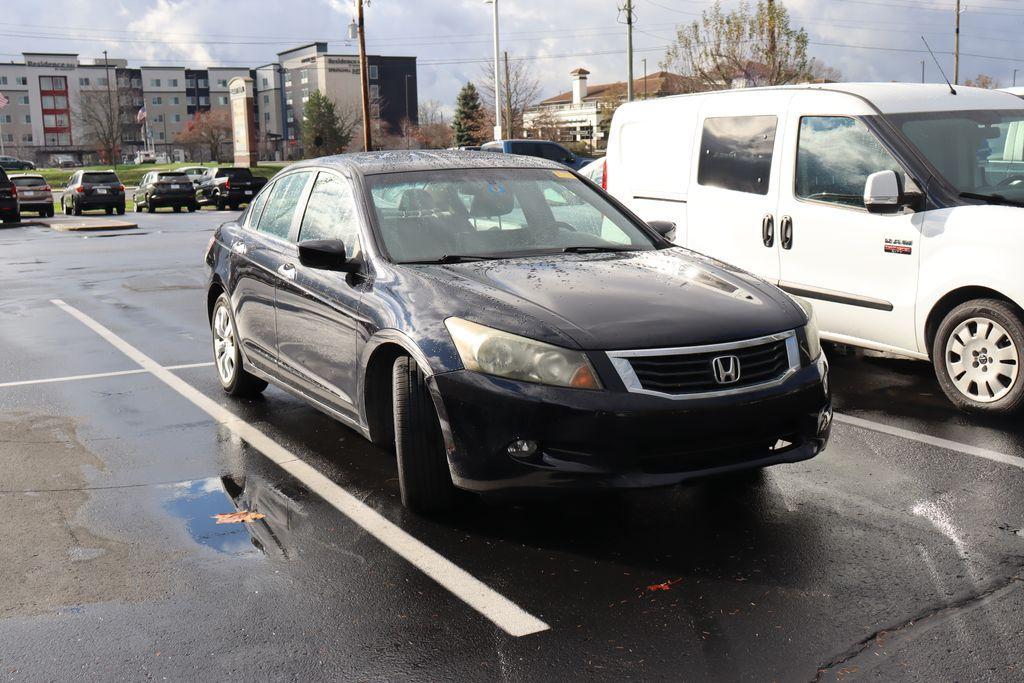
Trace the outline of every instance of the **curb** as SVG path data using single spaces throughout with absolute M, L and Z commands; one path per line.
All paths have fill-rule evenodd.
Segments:
M 64 232 L 99 231 L 106 230 L 112 230 L 133 229 L 139 227 L 136 223 L 121 221 L 95 219 L 90 221 L 73 221 L 50 223 L 37 223 L 57 231 Z

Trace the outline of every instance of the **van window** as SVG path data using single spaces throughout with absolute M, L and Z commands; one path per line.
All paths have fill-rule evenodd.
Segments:
M 768 193 L 773 152 L 777 123 L 777 116 L 751 116 L 747 117 L 718 117 L 705 119 L 701 143 L 701 157 L 698 170 L 698 184 L 741 192 L 764 195 Z
M 877 171 L 892 170 L 902 177 L 902 168 L 863 123 L 850 117 L 811 116 L 800 118 L 796 171 L 795 194 L 800 198 L 863 208 L 863 194 L 867 177 Z

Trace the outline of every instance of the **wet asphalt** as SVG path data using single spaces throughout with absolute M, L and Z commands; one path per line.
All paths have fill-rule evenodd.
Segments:
M 274 387 L 251 402 L 224 398 L 211 366 L 172 371 L 412 535 L 551 627 L 518 639 L 507 634 L 378 541 L 277 465 L 148 372 L 0 388 L 0 678 L 12 680 L 218 679 L 471 680 L 1021 680 L 1024 655 L 1024 509 L 1024 468 L 839 421 L 829 450 L 812 461 L 770 469 L 758 477 L 697 482 L 670 489 L 512 505 L 473 500 L 445 519 L 419 519 L 401 509 L 393 456 Z M 56 233 L 41 227 L 0 228 L 0 383 L 138 370 L 136 363 L 49 301 L 58 297 L 87 314 L 164 366 L 208 363 L 211 355 L 204 305 L 202 253 L 222 213 L 140 215 L 138 230 L 98 234 Z M 865 357 L 829 347 L 836 407 L 841 414 L 1024 459 L 1024 431 L 1019 420 L 989 420 L 958 414 L 945 402 L 927 364 Z M 252 508 L 267 515 L 252 525 L 215 525 L 212 515 Z

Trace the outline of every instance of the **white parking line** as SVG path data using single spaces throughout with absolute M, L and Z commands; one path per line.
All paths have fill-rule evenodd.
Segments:
M 140 368 L 129 370 L 68 376 L 29 380 L 13 381 L 0 383 L 0 388 L 42 384 L 64 382 L 131 375 L 142 374 L 150 371 Z M 167 370 L 178 370 L 213 366 L 214 362 L 205 362 L 170 366 L 163 366 Z
M 927 444 L 1008 465 L 1024 469 L 1024 458 L 1010 455 L 950 440 L 892 426 L 847 415 L 836 413 L 834 417 L 834 421 Z
M 50 301 L 87 326 L 131 359 L 177 392 L 300 481 L 370 534 L 511 636 L 520 637 L 547 630 L 549 626 L 529 613 L 394 524 L 300 459 L 294 454 L 181 379 L 88 315 L 60 300 Z

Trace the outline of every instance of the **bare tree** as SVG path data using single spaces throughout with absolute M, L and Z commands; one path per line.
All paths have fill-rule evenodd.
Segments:
M 229 111 L 225 109 L 215 109 L 204 112 L 199 112 L 187 125 L 184 131 L 178 135 L 177 141 L 187 146 L 207 150 L 210 161 L 220 161 L 222 147 L 232 140 L 232 125 Z
M 118 152 L 125 135 L 131 124 L 130 118 L 131 104 L 130 92 L 120 87 L 110 89 L 84 90 L 80 92 L 75 116 L 87 142 L 97 147 L 108 163 L 113 163 L 118 156 Z
M 412 134 L 418 141 L 423 148 L 430 149 L 445 148 L 451 146 L 453 138 L 452 128 L 446 120 L 441 102 L 434 100 L 428 100 L 421 103 L 418 110 L 419 125 L 415 127 Z
M 558 120 L 550 110 L 543 108 L 539 108 L 531 112 L 526 116 L 524 126 L 524 133 L 528 133 L 528 137 L 545 140 L 559 140 L 561 136 L 561 131 Z
M 498 95 L 497 102 L 502 107 L 505 138 L 514 138 L 523 131 L 524 114 L 539 98 L 541 87 L 528 62 L 521 60 L 502 62 L 501 91 Z M 481 100 L 486 108 L 495 111 L 494 65 L 493 60 L 482 66 L 479 82 L 480 86 Z
M 969 79 L 964 82 L 964 86 L 973 87 L 988 89 L 994 89 L 999 87 L 997 81 L 987 74 L 980 74 L 973 79 Z
M 810 77 L 809 80 L 816 83 L 834 83 L 842 81 L 843 77 L 841 72 L 836 68 L 827 65 L 817 59 L 811 59 Z

